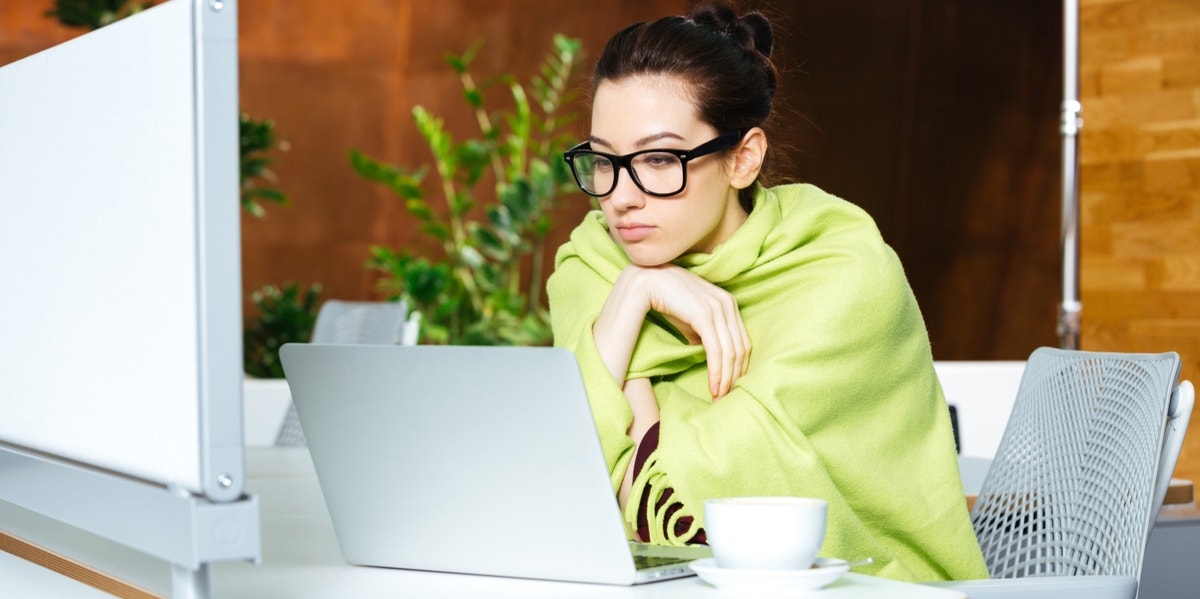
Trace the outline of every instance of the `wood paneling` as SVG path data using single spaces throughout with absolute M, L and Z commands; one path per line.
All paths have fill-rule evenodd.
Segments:
M 885 238 L 900 255 L 927 322 L 936 359 L 1025 359 L 1038 345 L 1054 345 L 1059 282 L 1060 140 L 1058 130 L 1058 106 L 1061 100 L 1061 7 L 1042 0 L 1003 1 L 921 0 L 888 3 L 869 0 L 812 0 L 775 5 L 786 14 L 783 48 L 791 65 L 784 82 L 786 96 L 800 116 L 793 118 L 793 133 L 784 137 L 795 147 L 795 175 L 860 205 L 874 216 Z
M 1200 247 L 1194 241 L 1200 237 L 1200 4 L 1192 0 L 1081 0 L 1081 95 L 1084 123 L 1080 140 L 1082 219 L 1082 269 L 1083 330 L 1081 338 L 1084 349 L 1107 351 L 1178 351 L 1184 360 L 1183 377 L 1200 383 Z M 1200 416 L 1196 414 L 1175 475 L 1200 481 Z

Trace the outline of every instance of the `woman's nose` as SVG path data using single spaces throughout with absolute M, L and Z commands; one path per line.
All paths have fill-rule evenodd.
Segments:
M 626 171 L 619 176 L 615 187 L 608 198 L 612 203 L 614 208 L 621 210 L 625 210 L 643 207 L 645 203 L 645 197 L 642 191 L 634 182 L 631 175 Z

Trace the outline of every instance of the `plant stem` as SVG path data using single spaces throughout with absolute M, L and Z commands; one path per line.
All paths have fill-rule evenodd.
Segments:
M 540 282 L 544 259 L 543 258 L 544 239 L 539 236 L 534 239 L 532 246 L 531 269 L 527 308 L 531 312 L 535 312 L 540 304 L 540 294 L 541 286 Z
M 482 104 L 474 110 L 477 122 L 486 139 L 493 129 L 493 125 L 489 116 L 484 108 Z M 504 167 L 499 155 L 497 152 L 490 152 L 491 164 L 497 184 L 507 180 L 504 173 Z M 469 72 L 464 70 L 460 75 L 460 80 L 465 91 L 470 92 L 477 92 L 478 89 Z
M 575 56 L 573 53 L 559 59 L 560 66 L 551 83 L 554 91 L 551 109 L 546 111 L 546 117 L 543 122 L 541 143 L 539 147 L 539 153 L 544 156 L 551 152 L 551 146 L 554 134 L 558 127 L 557 116 L 558 110 L 561 106 L 560 102 L 563 97 L 565 87 L 569 81 L 570 75 L 574 68 Z
M 451 237 L 444 247 L 446 253 L 452 260 L 453 268 L 467 293 L 476 314 L 482 310 L 483 303 L 482 295 L 474 281 L 474 273 L 464 262 L 462 258 L 462 249 L 466 244 L 466 233 L 462 215 L 456 209 L 450 208 L 448 216 L 451 227 Z M 453 176 L 444 160 L 438 159 L 437 167 L 447 205 L 453 207 L 456 203 L 456 191 L 453 184 Z

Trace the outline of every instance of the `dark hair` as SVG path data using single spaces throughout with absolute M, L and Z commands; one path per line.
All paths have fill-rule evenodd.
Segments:
M 745 132 L 754 127 L 763 127 L 773 113 L 773 101 L 778 74 L 770 58 L 774 39 L 769 21 L 759 12 L 751 12 L 739 17 L 727 1 L 715 0 L 698 3 L 687 16 L 670 16 L 651 22 L 636 23 L 619 32 L 610 39 L 596 63 L 591 80 L 593 91 L 605 80 L 617 80 L 634 75 L 662 74 L 680 77 L 690 85 L 701 119 L 721 133 L 736 131 Z M 755 185 L 751 185 L 739 192 L 739 202 L 747 212 L 752 211 Z

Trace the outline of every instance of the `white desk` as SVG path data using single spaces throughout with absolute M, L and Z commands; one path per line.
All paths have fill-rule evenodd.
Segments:
M 248 491 L 260 497 L 263 531 L 263 562 L 259 565 L 236 562 L 215 564 L 212 569 L 212 597 L 222 599 L 244 599 L 356 597 L 366 599 L 403 596 L 516 598 L 575 597 L 655 599 L 707 597 L 728 599 L 732 595 L 721 592 L 694 577 L 631 587 L 622 587 L 433 573 L 349 566 L 343 561 L 306 448 L 251 448 L 247 454 Z M 0 528 L 167 597 L 170 592 L 170 574 L 168 564 L 0 501 Z M 33 597 L 110 598 L 107 594 L 0 551 L 0 586 L 5 596 Z M 865 597 L 884 597 L 898 599 L 951 599 L 964 597 L 955 591 L 912 585 L 851 573 L 820 592 L 808 596 L 817 599 L 841 599 Z

